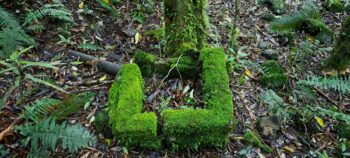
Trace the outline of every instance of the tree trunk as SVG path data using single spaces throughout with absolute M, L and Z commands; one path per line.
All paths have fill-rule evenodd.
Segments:
M 344 70 L 350 66 L 350 16 L 348 16 L 342 25 L 342 29 L 338 39 L 335 44 L 333 48 L 333 51 L 329 59 L 327 60 L 326 65 L 326 69 L 335 69 L 339 71 L 343 71 Z
M 164 0 L 165 14 L 165 33 L 166 41 L 165 50 L 166 56 L 171 57 L 177 57 L 185 53 L 191 53 L 188 55 L 192 55 L 194 50 L 198 50 L 202 49 L 206 42 L 207 31 L 208 25 L 208 18 L 206 12 L 207 0 Z

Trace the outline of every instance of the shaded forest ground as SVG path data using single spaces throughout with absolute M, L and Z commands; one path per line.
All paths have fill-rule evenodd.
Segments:
M 77 50 L 93 56 L 119 64 L 130 63 L 134 52 L 139 49 L 161 56 L 162 42 L 148 35 L 147 32 L 161 28 L 162 24 L 162 10 L 161 1 L 156 1 L 152 4 L 124 1 L 115 7 L 121 12 L 116 18 L 93 1 L 85 1 L 84 5 L 93 11 L 91 15 L 78 12 L 80 1 L 62 1 L 73 14 L 75 23 L 69 24 L 60 24 L 47 20 L 43 33 L 33 34 L 38 44 L 34 51 L 24 57 L 36 61 L 58 61 L 62 64 L 57 72 L 45 70 L 60 87 L 64 87 L 67 92 L 74 94 L 89 91 L 97 94 L 86 110 L 82 109 L 65 119 L 71 123 L 80 123 L 94 130 L 91 121 L 98 111 L 106 106 L 110 86 L 115 76 L 110 76 L 98 71 L 93 63 L 75 63 L 76 58 L 67 55 L 67 50 Z M 278 131 L 266 134 L 261 134 L 264 141 L 276 150 L 271 154 L 264 154 L 259 149 L 243 144 L 240 140 L 247 129 L 259 130 L 256 126 L 258 119 L 269 115 L 268 106 L 260 100 L 260 94 L 268 89 L 262 86 L 259 81 L 259 74 L 249 67 L 234 65 L 235 71 L 230 72 L 230 84 L 234 98 L 235 114 L 239 122 L 237 129 L 230 136 L 230 141 L 225 150 L 207 149 L 195 152 L 185 151 L 174 153 L 168 150 L 154 151 L 147 151 L 131 148 L 126 150 L 120 146 L 113 140 L 107 139 L 99 133 L 95 133 L 98 138 L 98 144 L 92 148 L 80 150 L 76 155 L 68 155 L 62 151 L 55 153 L 54 157 L 117 157 L 122 156 L 139 157 L 237 157 L 241 155 L 248 157 L 285 157 L 315 155 L 316 151 L 326 152 L 330 155 L 335 155 L 338 151 L 336 146 L 340 143 L 336 133 L 333 129 L 335 125 L 330 118 L 322 118 L 327 127 L 322 128 L 317 121 L 313 120 L 302 126 L 296 127 L 287 122 L 282 124 L 268 123 L 263 126 L 271 126 L 271 130 L 278 126 Z M 262 19 L 265 14 L 271 12 L 268 7 L 256 4 L 254 0 L 241 1 L 237 25 L 241 31 L 238 40 L 243 56 L 238 60 L 249 60 L 255 63 L 262 63 L 267 60 L 261 54 L 265 51 L 271 51 L 278 55 L 278 61 L 287 72 L 289 78 L 288 85 L 275 91 L 287 102 L 297 107 L 303 106 L 303 102 L 294 103 L 290 96 L 298 80 L 305 79 L 309 76 L 324 75 L 320 68 L 322 63 L 329 55 L 329 51 L 318 51 L 318 48 L 327 48 L 332 47 L 332 43 L 318 44 L 314 38 L 301 31 L 296 33 L 295 41 L 290 44 L 286 44 L 286 39 L 268 31 L 270 22 Z M 145 102 L 145 111 L 158 111 L 163 108 L 182 108 L 178 105 L 186 105 L 191 106 L 192 102 L 200 103 L 201 99 L 197 81 L 177 79 L 169 79 L 158 89 L 161 78 L 145 78 L 147 98 Z M 234 2 L 221 0 L 209 0 L 208 14 L 210 18 L 210 34 L 208 40 L 211 45 L 224 47 L 229 58 L 235 55 L 229 53 L 229 38 L 234 19 Z M 48 96 L 62 99 L 67 98 L 67 94 L 63 94 L 43 86 L 27 83 L 15 91 L 6 106 L 0 114 L 0 131 L 4 130 L 15 119 L 23 104 Z M 349 96 L 315 89 L 315 101 L 320 104 L 336 104 L 341 107 L 344 113 L 349 113 Z M 324 21 L 335 33 L 339 33 L 341 22 L 345 18 L 346 12 L 334 13 L 324 10 L 320 1 L 317 1 Z M 18 7 L 0 0 L 3 5 L 17 15 L 23 14 L 26 9 L 39 7 L 45 1 L 27 1 L 27 5 Z M 12 132 L 12 136 L 6 139 L 5 144 L 10 147 L 11 153 L 24 156 L 27 150 L 18 148 L 17 135 Z M 77 46 L 85 41 L 91 43 L 104 49 L 97 51 L 85 50 Z M 9 78 L 5 76 L 0 76 L 0 94 L 5 93 L 9 86 Z M 151 4 L 153 11 L 149 13 L 145 11 L 137 11 L 141 3 L 143 7 Z M 301 3 L 289 2 L 288 6 L 290 11 L 300 8 Z M 60 39 L 59 35 L 72 37 L 69 43 L 57 43 Z M 41 70 L 33 69 L 31 73 L 39 75 Z M 297 49 L 300 53 L 291 52 L 292 47 Z M 166 99 L 173 95 L 173 99 Z

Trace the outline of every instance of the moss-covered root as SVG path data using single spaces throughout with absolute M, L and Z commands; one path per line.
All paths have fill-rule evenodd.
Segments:
M 180 58 L 174 58 L 158 59 L 155 55 L 141 51 L 139 51 L 135 53 L 134 57 L 134 61 L 140 68 L 143 76 L 150 77 L 155 74 L 156 74 L 162 77 L 166 76 L 169 72 L 169 71 L 172 67 L 176 66 L 176 67 L 169 75 L 170 79 L 172 77 L 178 77 L 180 73 L 182 77 L 189 78 L 197 78 L 200 70 L 197 63 L 192 59 L 192 57 L 187 56 L 183 56 Z
M 340 0 L 326 0 L 323 4 L 325 8 L 333 12 L 339 12 L 343 11 L 345 6 L 344 5 Z
M 185 45 L 191 45 L 191 47 L 195 48 L 200 50 L 206 43 L 207 30 L 208 26 L 208 18 L 205 10 L 207 6 L 207 0 L 164 0 L 165 24 L 165 38 L 166 42 L 165 49 L 166 54 L 171 57 L 178 57 L 181 52 L 177 52 L 177 50 Z
M 330 57 L 329 58 L 326 62 L 325 67 L 326 65 L 325 69 L 334 69 L 339 71 L 343 71 L 344 70 L 350 66 L 350 20 L 350 16 L 348 16 L 342 25 L 342 29 L 338 39 L 337 40 L 333 48 L 333 50 Z
M 157 119 L 155 113 L 142 113 L 143 105 L 143 81 L 140 70 L 136 64 L 130 64 L 122 66 L 123 67 L 112 86 L 109 93 L 109 99 L 108 103 L 109 113 L 109 122 L 112 127 L 113 134 L 117 139 L 120 144 L 124 146 L 137 146 L 141 147 L 155 149 L 160 147 L 160 141 L 157 136 Z
M 265 71 L 261 79 L 261 83 L 265 86 L 271 88 L 279 88 L 284 86 L 288 81 L 288 77 L 285 73 L 282 67 L 277 63 L 279 62 L 271 60 L 269 61 L 268 61 L 262 65 Z
M 286 13 L 287 7 L 283 0 L 261 0 L 260 2 L 261 4 L 265 4 L 271 6 L 271 8 L 274 14 L 280 15 Z
M 259 148 L 264 152 L 269 153 L 273 152 L 273 149 L 267 145 L 263 143 L 262 142 L 260 139 L 253 131 L 250 130 L 246 132 L 243 138 L 243 140 L 244 142 L 254 146 L 255 147 Z
M 228 141 L 228 135 L 234 127 L 236 123 L 233 113 L 233 109 L 232 94 L 229 85 L 229 78 L 226 69 L 225 55 L 223 49 L 219 48 L 206 48 L 201 51 L 200 55 L 200 59 L 202 62 L 202 72 L 203 92 L 207 109 L 193 110 L 195 109 L 171 110 L 165 110 L 162 114 L 162 118 L 164 122 L 163 133 L 166 139 L 167 144 L 171 146 L 174 150 L 181 149 L 197 149 L 200 147 L 214 147 L 223 148 Z

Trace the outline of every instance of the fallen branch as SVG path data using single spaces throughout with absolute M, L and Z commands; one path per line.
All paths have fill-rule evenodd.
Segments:
M 17 117 L 5 130 L 3 130 L 0 134 L 0 141 L 2 141 L 8 133 L 12 131 L 13 127 L 22 119 L 22 116 Z
M 79 61 L 87 62 L 91 62 L 95 63 L 92 65 L 96 65 L 99 70 L 106 73 L 110 75 L 115 75 L 121 70 L 122 66 L 108 61 L 102 60 L 93 56 L 89 55 L 76 51 L 72 50 L 68 50 L 68 53 L 69 55 L 78 57 L 81 60 Z

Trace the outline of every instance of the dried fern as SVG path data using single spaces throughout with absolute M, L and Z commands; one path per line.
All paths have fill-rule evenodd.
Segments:
M 327 90 L 331 90 L 343 93 L 344 94 L 349 93 L 350 91 L 350 78 L 348 77 L 324 77 L 312 76 L 304 80 L 300 80 L 298 83 L 298 84 L 311 86 Z

